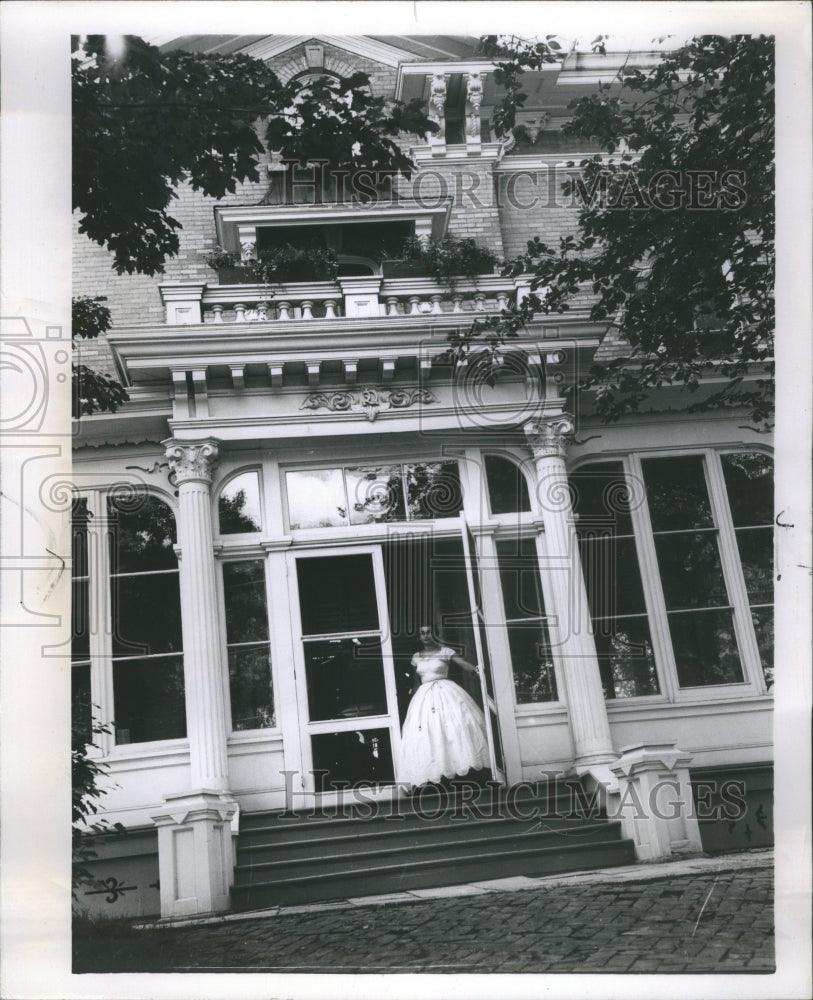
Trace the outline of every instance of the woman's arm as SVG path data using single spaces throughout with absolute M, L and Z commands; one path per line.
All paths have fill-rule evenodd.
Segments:
M 457 654 L 456 654 L 449 658 L 451 662 L 458 666 L 475 675 L 479 674 L 480 670 L 479 666 L 470 663 Z

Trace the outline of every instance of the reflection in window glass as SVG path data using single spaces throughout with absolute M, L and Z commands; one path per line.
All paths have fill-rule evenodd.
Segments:
M 538 557 L 534 538 L 499 539 L 496 544 L 511 658 L 516 700 L 518 705 L 558 700 L 557 687 L 548 631 L 548 625 L 541 588 Z
M 703 458 L 698 455 L 643 459 L 641 464 L 644 475 L 651 522 L 654 531 L 676 531 L 694 528 L 714 528 L 710 507 L 703 466 Z
M 630 502 L 635 496 L 626 480 L 622 462 L 591 462 L 571 475 L 580 551 L 604 693 L 607 699 L 623 698 L 659 694 L 659 686 L 630 512 Z
M 322 469 L 286 473 L 286 484 L 290 526 L 291 530 L 307 528 L 342 526 L 348 523 L 346 499 L 342 471 L 338 469 Z
M 401 465 L 383 465 L 381 466 L 355 467 L 347 468 L 345 472 L 351 524 L 374 523 L 405 520 L 404 499 Z
M 454 461 L 409 464 L 405 466 L 405 475 L 407 486 L 407 505 L 409 520 L 455 517 L 459 514 L 463 503 L 457 463 Z
M 337 556 L 303 558 L 297 559 L 297 571 L 301 618 L 303 635 L 325 635 L 340 633 L 375 631 L 380 629 L 372 557 L 369 553 Z
M 462 494 L 456 461 L 372 465 L 336 469 L 287 472 L 286 477 L 290 529 L 296 529 L 456 517 L 462 509 Z
M 505 457 L 488 455 L 484 457 L 490 508 L 493 514 L 520 512 L 531 512 L 527 482 L 518 465 Z
M 255 532 L 262 530 L 259 476 L 255 470 L 238 475 L 230 480 L 223 488 L 218 499 L 218 509 L 219 529 L 221 534 L 233 534 Z
M 372 785 L 391 784 L 395 779 L 389 729 L 359 729 L 354 731 L 318 734 L 311 737 L 316 792 L 325 792 L 367 781 Z
M 111 526 L 111 569 L 113 573 L 146 572 L 162 570 L 177 570 L 177 559 L 173 547 L 177 540 L 174 514 L 167 504 L 152 496 L 143 494 L 138 496 L 112 499 L 108 500 L 108 510 Z
M 379 637 L 345 637 L 304 642 L 305 666 L 310 720 L 342 719 L 387 714 L 387 703 L 381 646 Z
M 224 595 L 232 725 L 234 731 L 271 728 L 276 726 L 271 666 L 264 564 L 263 559 L 225 563 L 223 567 Z

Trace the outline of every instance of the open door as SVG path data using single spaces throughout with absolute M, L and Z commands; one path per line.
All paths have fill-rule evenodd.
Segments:
M 505 766 L 499 730 L 498 717 L 485 623 L 482 606 L 482 589 L 475 540 L 462 513 L 460 516 L 462 540 L 471 611 L 472 629 L 478 664 L 481 668 L 480 679 L 482 701 L 486 724 L 491 769 L 493 778 L 505 785 L 506 779 Z

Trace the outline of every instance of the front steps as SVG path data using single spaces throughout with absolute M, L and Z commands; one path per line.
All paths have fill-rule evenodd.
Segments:
M 527 788 L 515 800 L 503 790 L 474 792 L 472 788 L 454 795 L 424 791 L 416 802 L 406 799 L 377 803 L 378 813 L 370 817 L 371 807 L 340 810 L 338 815 L 286 817 L 283 812 L 242 814 L 232 894 L 233 909 L 239 911 L 458 884 L 515 875 L 543 875 L 635 863 L 633 842 L 621 838 L 620 823 L 608 821 L 597 809 L 587 810 L 580 784 L 575 781 Z

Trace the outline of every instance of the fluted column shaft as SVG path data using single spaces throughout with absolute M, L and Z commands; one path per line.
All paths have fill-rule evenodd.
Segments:
M 577 766 L 607 763 L 616 759 L 609 727 L 579 550 L 576 536 L 565 462 L 566 447 L 575 429 L 570 415 L 562 413 L 533 421 L 526 425 L 525 432 L 534 457 L 537 475 L 537 495 L 544 526 L 550 585 L 557 620 L 562 664 L 565 672 L 569 716 Z
M 212 439 L 195 442 L 165 441 L 167 459 L 175 475 L 179 493 L 178 534 L 181 556 L 179 561 L 187 728 L 190 748 L 191 784 L 192 789 L 224 790 L 228 788 L 227 740 L 228 723 L 222 671 L 220 633 L 214 557 L 211 505 L 211 483 L 218 452 L 218 442 Z

